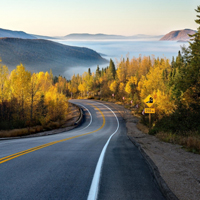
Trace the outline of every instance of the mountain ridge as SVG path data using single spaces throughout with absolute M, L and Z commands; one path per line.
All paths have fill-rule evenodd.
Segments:
M 62 74 L 70 68 L 78 66 L 88 67 L 93 65 L 97 65 L 107 63 L 108 61 L 100 56 L 97 52 L 91 49 L 83 47 L 77 47 L 65 45 L 51 41 L 47 40 L 39 39 L 29 39 L 7 38 L 0 38 L 0 57 L 2 61 L 2 64 L 8 66 L 9 70 L 13 70 L 17 65 L 21 63 L 30 71 L 35 72 L 44 71 L 48 71 L 52 69 L 54 75 Z
M 172 31 L 163 36 L 160 40 L 161 41 L 167 40 L 168 41 L 189 41 L 190 37 L 189 38 L 188 34 L 191 35 L 195 34 L 196 32 L 195 30 L 189 29 L 184 29 L 182 30 L 178 30 Z
M 4 37 L 8 38 L 8 37 L 12 38 L 31 39 L 45 39 L 50 40 L 63 39 L 68 40 L 66 39 L 77 40 L 134 40 L 141 39 L 139 40 L 146 39 L 144 40 L 149 39 L 158 40 L 164 35 L 152 35 L 138 34 L 130 36 L 119 35 L 111 34 L 107 34 L 99 33 L 95 34 L 85 33 L 73 33 L 63 36 L 54 36 L 56 37 L 50 36 L 45 36 L 33 34 L 29 34 L 22 31 L 14 31 L 0 28 L 0 38 L 4 38 Z
M 28 34 L 23 31 L 14 31 L 0 28 L 0 38 L 7 38 L 5 37 L 14 38 L 29 39 L 37 39 L 37 38 L 30 34 Z

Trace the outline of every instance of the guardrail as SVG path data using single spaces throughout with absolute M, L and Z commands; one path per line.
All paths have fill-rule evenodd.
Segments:
M 71 104 L 79 109 L 80 114 L 78 120 L 73 124 L 77 126 L 80 124 L 81 124 L 81 123 L 83 119 L 83 112 L 82 108 L 81 108 L 77 105 L 70 102 Z

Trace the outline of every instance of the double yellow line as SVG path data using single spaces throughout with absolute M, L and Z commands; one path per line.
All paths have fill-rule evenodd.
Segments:
M 102 116 L 103 120 L 102 126 L 99 128 L 95 130 L 94 131 L 79 135 L 71 137 L 56 141 L 45 144 L 31 148 L 24 151 L 19 152 L 2 158 L 0 158 L 0 164 L 1 164 L 8 161 L 18 157 L 32 152 L 49 146 L 62 142 L 73 139 L 83 136 L 91 134 L 98 131 L 104 127 L 105 123 L 105 119 L 104 115 L 100 109 L 93 105 L 92 106 L 94 107 L 99 111 Z

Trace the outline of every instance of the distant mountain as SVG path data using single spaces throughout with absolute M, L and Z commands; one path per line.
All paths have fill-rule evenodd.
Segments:
M 45 39 L 52 40 L 59 39 L 59 37 L 56 37 L 44 36 L 39 35 L 31 34 L 34 38 L 35 36 L 35 39 Z
M 104 59 L 96 52 L 90 49 L 70 46 L 65 45 L 50 41 L 46 40 L 38 39 L 28 39 L 6 38 L 0 38 L 0 58 L 2 59 L 2 63 L 8 66 L 10 70 L 14 69 L 18 64 L 22 63 L 29 70 L 33 72 L 46 71 L 52 70 L 54 75 L 62 74 L 67 70 L 72 67 L 81 66 L 85 66 L 89 67 L 93 65 L 98 65 L 103 64 L 109 62 Z
M 149 35 L 141 34 L 130 36 L 116 35 L 100 34 L 102 33 L 97 34 L 79 33 L 75 33 L 64 36 L 58 36 L 54 37 L 31 34 L 28 34 L 22 31 L 15 31 L 3 29 L 0 28 L 0 38 L 9 37 L 7 38 L 12 38 L 31 39 L 38 39 L 57 40 L 55 39 L 64 40 L 158 40 L 163 36 L 161 35 Z
M 119 35 L 115 35 L 99 34 L 91 34 L 85 33 L 81 34 L 73 33 L 75 34 L 71 34 L 64 36 L 64 39 L 69 39 L 80 40 L 78 39 L 87 40 L 97 40 L 112 39 L 124 39 L 127 37 Z
M 187 35 L 189 34 L 192 35 L 196 33 L 196 31 L 189 29 L 183 29 L 185 30 L 180 30 L 172 31 L 169 33 L 163 36 L 160 40 L 162 41 L 162 40 L 177 41 L 187 41 L 191 38 Z
M 136 39 L 140 40 L 138 39 L 143 40 L 141 39 L 145 40 L 147 39 L 150 40 L 158 40 L 164 36 L 162 35 L 150 35 L 140 34 L 136 34 L 138 35 L 128 36 L 127 35 L 127 39 L 134 39 L 138 40 Z
M 8 37 L 10 38 L 14 38 L 29 39 L 38 39 L 32 35 L 26 33 L 22 31 L 14 31 L 3 29 L 0 28 L 0 38 Z
M 73 33 L 75 34 L 70 34 L 63 37 L 63 39 L 70 40 L 122 40 L 139 39 L 159 39 L 163 36 L 156 36 L 140 34 L 131 36 L 115 35 L 99 34 L 93 34 L 83 33 L 81 34 L 77 33 Z

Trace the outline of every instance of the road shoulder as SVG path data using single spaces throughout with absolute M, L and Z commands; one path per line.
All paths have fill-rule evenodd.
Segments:
M 138 118 L 134 117 L 129 110 L 126 109 L 122 106 L 111 103 L 108 103 L 116 109 L 126 121 L 127 134 L 131 141 L 138 147 L 152 169 L 154 174 L 157 181 L 164 193 L 167 199 L 172 199 L 189 200 L 198 200 L 200 195 L 200 172 L 199 168 L 200 164 L 200 155 L 187 152 L 180 147 L 182 146 L 163 142 L 158 139 L 154 136 L 149 135 L 142 132 L 137 128 Z

